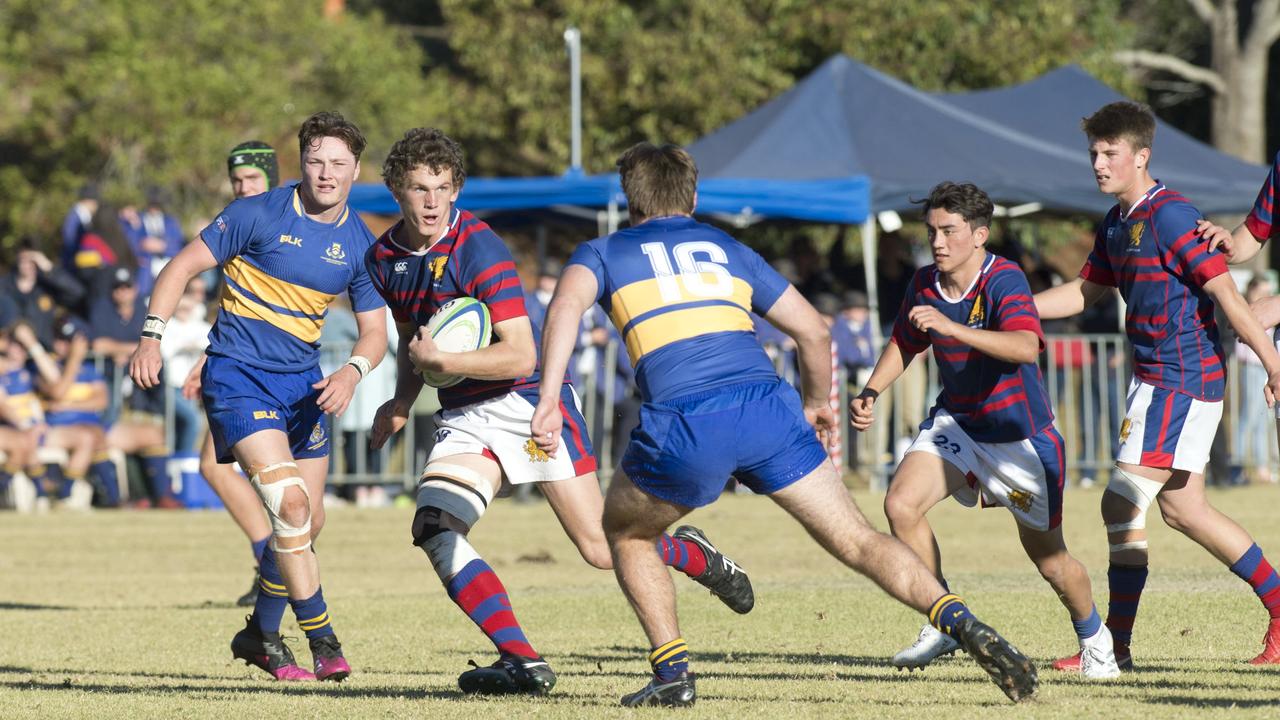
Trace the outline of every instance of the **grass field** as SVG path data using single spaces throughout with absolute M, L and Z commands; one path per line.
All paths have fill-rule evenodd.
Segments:
M 279 684 L 231 659 L 227 644 L 246 614 L 231 604 L 250 577 L 249 549 L 224 513 L 107 512 L 34 516 L 0 515 L 0 717 L 308 718 L 629 717 L 640 711 L 617 708 L 617 697 L 645 683 L 644 638 L 610 574 L 582 564 L 546 506 L 501 503 L 474 532 L 475 544 L 501 575 L 530 638 L 560 675 L 554 694 L 544 699 L 463 698 L 455 685 L 469 658 L 488 665 L 493 649 L 447 599 L 423 554 L 408 543 L 409 510 L 332 510 L 319 546 L 327 599 L 355 674 L 343 684 Z M 1014 707 L 962 653 L 914 674 L 896 672 L 886 659 L 914 638 L 922 620 L 822 553 L 770 501 L 733 495 L 691 517 L 749 570 L 756 586 L 757 607 L 748 617 L 734 616 L 699 586 L 677 577 L 682 624 L 699 678 L 699 702 L 689 715 L 708 718 L 819 717 L 921 718 L 941 710 L 955 717 L 1146 718 L 1280 717 L 1280 667 L 1258 669 L 1243 662 L 1258 652 L 1267 617 L 1249 587 L 1152 515 L 1153 570 L 1136 627 L 1135 672 L 1107 684 L 1091 684 L 1046 668 L 1052 658 L 1075 651 L 1075 639 L 1064 610 L 1017 546 L 1012 520 L 1003 510 L 969 511 L 949 502 L 934 511 L 949 579 L 976 612 L 1041 664 L 1041 688 L 1037 700 Z M 1098 489 L 1068 493 L 1066 523 L 1069 544 L 1091 571 L 1100 607 L 1105 614 L 1105 543 L 1097 517 Z M 1279 487 L 1256 487 L 1213 493 L 1213 502 L 1243 523 L 1280 560 Z M 878 525 L 884 526 L 879 496 L 862 493 L 857 498 Z M 304 664 L 310 664 L 304 639 L 292 643 Z M 303 637 L 288 613 L 284 633 Z

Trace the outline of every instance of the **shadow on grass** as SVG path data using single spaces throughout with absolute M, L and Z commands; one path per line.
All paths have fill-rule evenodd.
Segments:
M 136 695 L 141 694 L 175 695 L 198 694 L 204 697 L 222 694 L 236 696 L 248 693 L 295 696 L 320 696 L 340 698 L 365 698 L 370 697 L 411 699 L 464 700 L 469 699 L 458 691 L 431 690 L 407 688 L 382 688 L 314 682 L 300 683 L 274 683 L 263 685 L 247 685 L 232 678 L 209 678 L 223 682 L 218 684 L 174 683 L 139 686 L 126 684 L 78 681 L 68 678 L 58 681 L 43 680 L 31 677 L 26 679 L 0 679 L 0 688 L 19 690 L 87 692 Z M 58 671 L 40 671 L 40 674 L 62 674 Z M 176 676 L 156 675 L 157 679 Z M 77 673 L 72 674 L 91 675 L 95 673 Z
M 1259 709 L 1263 708 L 1274 710 L 1277 704 L 1276 699 L 1255 699 L 1205 698 L 1174 695 L 1176 696 L 1159 696 L 1143 700 L 1146 704 L 1187 706 L 1196 707 L 1238 709 Z
M 0 611 L 5 610 L 47 611 L 65 611 L 82 609 L 70 606 L 42 604 L 7 602 L 0 602 Z

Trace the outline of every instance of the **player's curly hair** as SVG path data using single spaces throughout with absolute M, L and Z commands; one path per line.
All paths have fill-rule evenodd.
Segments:
M 418 168 L 424 167 L 439 175 L 446 169 L 451 171 L 455 188 L 460 190 L 465 183 L 466 175 L 464 152 L 458 143 L 437 128 L 415 128 L 406 132 L 404 136 L 393 145 L 382 167 L 383 182 L 394 194 L 405 186 L 409 174 Z
M 298 134 L 300 156 L 305 156 L 307 149 L 316 144 L 326 137 L 334 137 L 343 141 L 358 162 L 366 145 L 366 141 L 360 129 L 353 123 L 346 120 L 339 112 L 321 111 L 308 118 L 302 125 Z
M 985 192 L 972 183 L 958 184 L 947 180 L 934 186 L 924 200 L 911 200 L 922 206 L 922 213 L 926 214 L 933 209 L 941 209 L 947 212 L 960 215 L 972 229 L 989 226 L 994 213 L 994 204 Z
M 1156 128 L 1155 117 L 1147 105 L 1126 101 L 1117 101 L 1104 106 L 1091 115 L 1081 120 L 1081 128 L 1091 142 L 1098 140 L 1113 141 L 1122 139 L 1128 141 L 1134 152 L 1152 147 Z
M 678 214 L 691 214 L 695 208 L 698 171 L 695 162 L 687 152 L 678 146 L 670 144 L 658 146 L 648 142 L 642 142 L 627 149 L 617 161 L 622 187 L 627 198 L 630 212 L 634 217 L 647 218 Z

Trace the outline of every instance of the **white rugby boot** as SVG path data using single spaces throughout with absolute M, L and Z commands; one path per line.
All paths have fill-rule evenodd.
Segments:
M 922 628 L 916 641 L 909 647 L 896 654 L 892 659 L 892 664 L 899 669 L 922 669 L 938 657 L 954 653 L 959 647 L 959 643 L 948 635 L 936 629 L 930 624 L 925 624 Z
M 1104 624 L 1098 633 L 1081 642 L 1080 669 L 1083 676 L 1089 679 L 1113 679 L 1120 676 L 1121 672 L 1115 658 L 1113 637 L 1108 629 Z

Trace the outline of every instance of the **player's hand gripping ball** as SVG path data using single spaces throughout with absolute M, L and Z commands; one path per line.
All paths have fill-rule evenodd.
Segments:
M 429 319 L 426 328 L 440 352 L 455 353 L 469 352 L 488 346 L 491 340 L 492 326 L 489 310 L 484 303 L 469 297 L 459 297 L 445 304 Z M 427 384 L 437 388 L 446 388 L 458 384 L 465 377 L 423 370 L 422 377 Z

